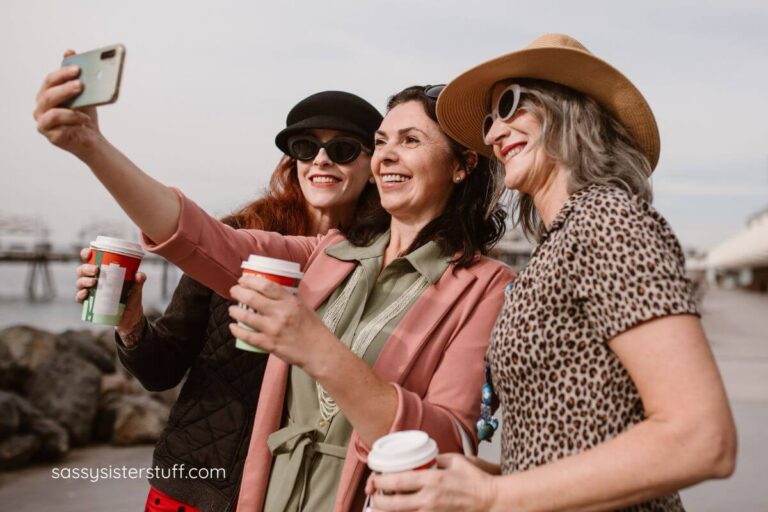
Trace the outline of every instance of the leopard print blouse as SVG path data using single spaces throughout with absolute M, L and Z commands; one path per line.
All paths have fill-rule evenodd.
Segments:
M 668 223 L 649 203 L 614 187 L 593 185 L 571 194 L 535 251 L 531 261 L 507 290 L 504 306 L 494 328 L 488 352 L 495 390 L 502 405 L 502 474 L 527 470 L 589 449 L 612 438 L 644 419 L 643 405 L 634 383 L 607 342 L 617 335 L 645 321 L 667 315 L 698 314 L 684 272 L 684 255 Z M 677 493 L 625 509 L 632 511 L 684 511 Z

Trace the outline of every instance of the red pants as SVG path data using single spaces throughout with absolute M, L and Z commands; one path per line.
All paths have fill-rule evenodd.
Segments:
M 151 486 L 145 506 L 145 512 L 201 512 L 200 510 L 192 506 L 177 500 L 153 488 Z

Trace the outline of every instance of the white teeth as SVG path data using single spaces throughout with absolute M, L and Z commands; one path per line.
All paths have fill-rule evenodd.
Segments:
M 335 183 L 340 180 L 327 176 L 316 176 L 310 179 L 314 183 Z
M 513 157 L 522 152 L 525 147 L 525 143 L 517 146 L 508 153 L 507 154 L 507 158 L 509 159 Z
M 386 174 L 381 176 L 384 183 L 403 182 L 409 181 L 412 178 L 401 175 L 395 174 Z

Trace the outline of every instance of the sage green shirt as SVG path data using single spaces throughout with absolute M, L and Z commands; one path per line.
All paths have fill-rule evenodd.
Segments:
M 265 512 L 332 511 L 348 445 L 353 429 L 343 413 L 339 411 L 328 423 L 321 417 L 315 380 L 297 367 L 291 367 L 285 403 L 285 411 L 281 429 L 269 436 L 268 442 L 274 458 L 265 505 Z M 451 260 L 436 242 L 429 242 L 406 256 L 397 258 L 382 270 L 383 256 L 391 234 L 387 231 L 378 237 L 369 247 L 357 247 L 347 241 L 326 248 L 325 253 L 342 261 L 356 261 L 362 268 L 362 274 L 336 326 L 335 335 L 349 347 L 355 335 L 408 290 L 422 276 L 426 278 L 428 286 L 438 281 L 447 268 Z M 402 312 L 385 323 L 363 354 L 363 360 L 372 367 L 381 349 L 400 321 L 420 295 L 413 297 Z M 351 278 L 352 273 L 316 311 L 321 319 L 328 308 L 340 295 Z

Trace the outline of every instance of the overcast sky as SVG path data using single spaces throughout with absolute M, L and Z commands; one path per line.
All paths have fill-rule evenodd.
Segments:
M 57 67 L 66 48 L 84 51 L 119 42 L 128 48 L 119 102 L 100 110 L 101 131 L 143 169 L 165 183 L 175 185 L 213 214 L 220 215 L 255 197 L 264 186 L 280 155 L 273 142 L 291 106 L 304 97 L 319 90 L 342 89 L 361 95 L 382 110 L 387 96 L 411 84 L 442 83 L 475 64 L 521 47 L 545 32 L 566 32 L 626 74 L 645 95 L 655 113 L 661 132 L 661 159 L 654 176 L 656 207 L 668 218 L 684 245 L 707 249 L 742 228 L 747 215 L 768 206 L 768 3 L 764 1 L 525 2 L 375 1 L 233 2 L 151 1 L 3 0 L 0 4 L 0 193 L 0 215 L 38 215 L 50 226 L 57 241 L 73 242 L 78 229 L 94 218 L 128 222 L 105 191 L 78 160 L 50 145 L 36 130 L 31 115 L 35 94 L 45 74 Z

